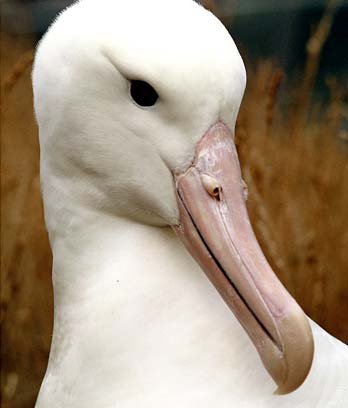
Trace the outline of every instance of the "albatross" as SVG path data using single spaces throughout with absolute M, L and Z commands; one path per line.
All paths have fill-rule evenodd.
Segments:
M 45 218 L 53 254 L 54 326 L 49 362 L 36 404 L 37 408 L 215 407 L 278 408 L 346 407 L 348 403 L 348 351 L 346 346 L 331 336 L 309 319 L 273 273 L 256 240 L 246 210 L 245 191 L 233 137 L 236 118 L 246 84 L 244 64 L 230 35 L 216 17 L 192 0 L 81 0 L 64 11 L 49 29 L 38 46 L 33 71 L 34 104 L 39 130 L 41 157 L 40 162 Z

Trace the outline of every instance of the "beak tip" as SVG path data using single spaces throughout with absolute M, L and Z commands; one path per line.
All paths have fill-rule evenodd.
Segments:
M 285 335 L 284 353 L 285 361 L 284 374 L 285 374 L 279 382 L 274 378 L 278 386 L 274 393 L 276 395 L 282 395 L 290 393 L 299 388 L 305 381 L 311 369 L 314 355 L 314 343 L 312 331 L 306 315 L 305 315 L 300 308 L 300 313 L 297 312 L 293 318 L 284 322 L 283 331 Z M 295 342 L 295 332 L 297 337 Z
M 285 389 L 281 384 L 280 386 L 278 386 L 276 390 L 273 393 L 273 395 L 281 396 L 282 395 L 286 395 L 294 391 L 295 390 L 290 389 L 289 391 L 286 387 Z
M 277 388 L 273 393 L 273 395 L 285 395 L 289 392 L 284 391 L 281 387 L 277 387 Z

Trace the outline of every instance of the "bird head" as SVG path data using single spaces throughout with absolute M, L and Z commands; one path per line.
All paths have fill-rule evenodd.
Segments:
M 236 118 L 246 84 L 245 67 L 234 42 L 228 32 L 216 17 L 192 0 L 152 0 L 146 1 L 82 0 L 63 13 L 45 35 L 37 50 L 33 74 L 34 100 L 40 134 L 42 186 L 48 227 L 54 237 L 52 219 L 68 209 L 68 203 L 81 203 L 90 209 L 129 218 L 138 222 L 163 227 L 172 227 L 236 315 L 254 343 L 266 368 L 277 384 L 280 393 L 295 390 L 304 380 L 311 366 L 313 354 L 313 341 L 307 318 L 273 273 L 257 243 L 250 224 L 245 205 L 245 190 L 233 138 Z

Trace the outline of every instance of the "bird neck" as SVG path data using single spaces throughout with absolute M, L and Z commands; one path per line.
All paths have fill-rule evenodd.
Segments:
M 147 226 L 124 219 L 80 209 L 66 212 L 56 225 L 58 230 L 50 233 L 53 256 L 53 277 L 55 301 L 54 330 L 48 368 L 39 395 L 36 408 L 68 406 L 74 408 L 85 406 L 108 407 L 163 406 L 164 401 L 167 407 L 190 406 L 213 407 L 218 400 L 221 406 L 238 406 L 248 395 L 248 407 L 278 406 L 278 399 L 271 394 L 275 386 L 265 371 L 251 343 L 237 321 L 199 267 L 187 252 L 170 228 L 162 228 Z M 348 354 L 342 345 L 313 324 L 317 355 L 306 386 L 302 386 L 301 391 L 282 398 L 292 406 L 302 399 L 329 401 L 334 392 L 337 398 L 345 398 L 345 387 L 336 385 L 345 382 Z M 317 393 L 317 384 L 325 385 L 323 392 Z M 328 384 L 327 371 L 334 373 Z
M 74 387 L 77 398 L 87 398 L 78 402 L 76 406 L 83 406 L 98 394 L 107 399 L 103 404 L 90 406 L 107 406 L 122 398 L 134 397 L 134 393 L 154 392 L 150 385 L 157 384 L 165 389 L 170 386 L 177 393 L 209 386 L 212 394 L 220 392 L 216 388 L 227 387 L 233 384 L 250 383 L 249 372 L 257 367 L 265 374 L 250 342 L 234 317 L 203 273 L 170 229 L 146 226 L 120 218 L 103 215 L 90 214 L 79 218 L 72 219 L 66 233 L 56 235 L 52 243 L 54 261 L 53 274 L 55 305 L 54 332 L 48 369 L 39 400 L 44 401 L 45 395 L 54 389 L 57 395 L 49 396 L 74 407 L 69 398 L 69 391 Z M 178 378 L 184 378 L 183 383 L 178 382 Z

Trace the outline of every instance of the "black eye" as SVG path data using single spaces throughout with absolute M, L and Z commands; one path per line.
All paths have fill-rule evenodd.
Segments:
M 146 107 L 153 106 L 156 102 L 158 98 L 158 94 L 152 86 L 146 82 L 139 80 L 131 80 L 130 91 L 131 96 L 136 103 L 142 107 Z

